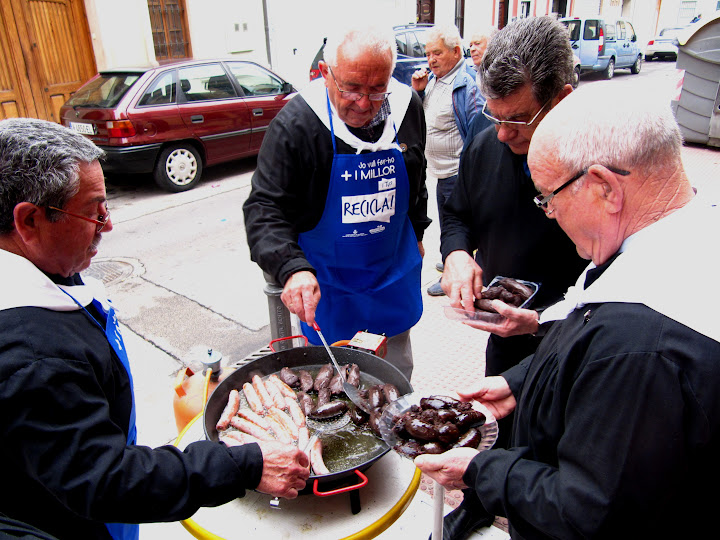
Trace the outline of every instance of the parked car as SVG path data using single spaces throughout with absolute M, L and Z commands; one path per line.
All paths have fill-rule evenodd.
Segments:
M 653 58 L 677 60 L 678 48 L 676 44 L 678 35 L 685 30 L 685 27 L 670 27 L 661 29 L 659 34 L 649 41 L 645 49 L 645 60 L 652 60 Z
M 578 18 L 560 18 L 561 23 L 568 27 L 571 45 L 575 53 L 581 59 L 581 72 L 603 72 L 607 79 L 612 79 L 616 68 L 629 68 L 632 73 L 636 74 L 640 72 L 642 66 L 643 56 L 642 52 L 639 48 L 635 31 L 630 21 L 623 19 L 611 20 L 598 17 Z
M 577 55 L 573 54 L 573 73 L 572 86 L 575 90 L 578 86 L 580 77 L 582 71 L 581 68 L 581 63 L 580 59 Z
M 432 28 L 433 24 L 417 23 L 418 24 L 399 25 L 393 27 L 395 34 L 398 51 L 396 67 L 393 72 L 393 77 L 406 84 L 410 85 L 413 72 L 422 67 L 428 67 L 425 51 L 425 35 L 428 29 Z M 325 38 L 321 47 L 316 55 L 310 68 L 309 77 L 311 81 L 321 76 L 318 64 L 322 59 L 326 40 Z
M 182 61 L 153 68 L 103 70 L 81 87 L 61 108 L 60 115 L 63 124 L 85 135 L 107 153 L 103 168 L 106 173 L 154 173 L 155 182 L 162 188 L 172 192 L 186 191 L 198 185 L 204 167 L 258 154 L 268 124 L 296 92 L 292 85 L 276 74 L 253 62 L 237 60 Z

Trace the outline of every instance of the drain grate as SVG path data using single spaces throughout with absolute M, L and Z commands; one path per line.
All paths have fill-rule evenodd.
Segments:
M 94 278 L 102 281 L 105 286 L 121 282 L 134 275 L 138 275 L 142 274 L 142 265 L 137 261 L 130 259 L 105 259 L 92 262 L 89 268 L 82 272 L 82 275 Z

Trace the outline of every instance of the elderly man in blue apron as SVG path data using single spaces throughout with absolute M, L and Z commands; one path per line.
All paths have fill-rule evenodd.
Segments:
M 410 379 L 412 364 L 409 330 L 421 317 L 420 276 L 423 232 L 428 225 L 425 179 L 425 124 L 421 101 L 411 88 L 391 78 L 396 58 L 395 38 L 389 29 L 363 28 L 346 31 L 338 38 L 329 38 L 319 66 L 323 77 L 311 83 L 278 114 L 266 135 L 252 182 L 252 191 L 244 206 L 248 242 L 253 260 L 283 287 L 282 302 L 303 321 L 303 332 L 313 344 L 322 344 L 312 326 L 316 322 L 329 342 L 352 338 L 359 329 L 389 336 L 387 359 Z

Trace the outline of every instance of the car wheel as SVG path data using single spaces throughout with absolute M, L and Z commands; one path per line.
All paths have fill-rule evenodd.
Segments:
M 179 144 L 167 147 L 161 153 L 155 168 L 154 175 L 156 184 L 163 189 L 172 192 L 179 192 L 186 191 L 195 187 L 201 178 L 202 170 L 202 160 L 198 151 L 191 144 Z
M 608 65 L 605 70 L 604 73 L 605 78 L 609 80 L 613 78 L 614 74 L 615 62 L 613 58 L 610 58 Z
M 630 70 L 632 74 L 639 74 L 641 70 L 642 64 L 642 56 L 640 55 L 639 54 L 634 64 L 632 65 Z
M 577 88 L 579 84 L 579 80 L 581 71 L 580 66 L 575 66 L 573 72 L 573 74 L 571 84 L 573 89 Z

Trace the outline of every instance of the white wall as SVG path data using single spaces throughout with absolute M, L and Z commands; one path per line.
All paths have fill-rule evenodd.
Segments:
M 117 67 L 140 66 L 150 65 L 155 59 L 147 0 L 123 0 L 122 9 L 118 9 L 117 0 L 85 0 L 85 4 L 89 27 L 98 70 Z
M 365 0 L 359 4 L 357 0 L 266 0 L 268 5 L 270 29 L 271 51 L 273 69 L 300 89 L 309 82 L 309 68 L 329 29 L 333 24 L 340 25 L 368 23 L 395 25 L 416 22 L 416 7 L 415 0 Z
M 263 17 L 261 0 L 186 0 L 186 6 L 190 38 L 194 59 L 202 59 L 235 56 L 267 65 Z

